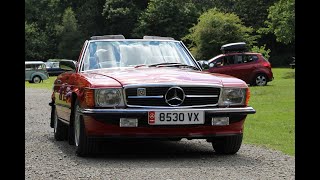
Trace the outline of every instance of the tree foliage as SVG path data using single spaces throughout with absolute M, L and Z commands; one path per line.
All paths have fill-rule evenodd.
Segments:
M 265 45 L 265 49 L 270 49 L 270 62 L 282 64 L 286 64 L 286 62 L 277 61 L 294 55 L 295 33 L 295 19 L 294 0 L 186 0 L 184 1 L 178 0 L 64 0 L 25 0 L 25 60 L 44 60 L 58 58 L 77 58 L 83 41 L 95 35 L 114 34 L 122 34 L 127 38 L 140 38 L 144 35 L 169 36 L 179 39 L 183 38 L 184 42 L 192 48 L 192 52 L 199 58 L 205 58 L 210 57 L 220 52 L 220 46 L 225 43 L 241 41 L 245 41 L 250 46 L 257 40 L 256 46 L 260 49 Z M 63 15 L 66 15 L 65 10 L 71 7 L 74 12 L 69 14 L 69 24 L 64 24 Z M 222 13 L 204 18 L 204 14 L 208 14 L 207 10 L 217 8 L 216 11 Z M 75 33 L 67 34 L 67 29 Z M 258 33 L 261 38 L 256 38 Z
M 36 23 L 33 23 L 29 24 L 29 23 L 25 21 L 25 60 L 41 60 L 45 58 L 46 58 L 47 54 L 46 48 L 47 46 L 48 38 L 45 33 L 41 31 L 38 27 Z
M 126 37 L 130 37 L 132 36 L 132 32 L 137 22 L 138 15 L 147 7 L 148 1 L 146 0 L 135 1 L 131 0 L 109 0 L 105 2 L 105 5 L 103 10 L 103 14 L 108 24 L 110 34 L 122 34 Z
M 208 59 L 220 53 L 220 47 L 225 44 L 243 41 L 247 43 L 250 48 L 254 44 L 257 37 L 253 35 L 252 36 L 253 28 L 244 26 L 242 22 L 237 15 L 230 13 L 225 13 L 221 12 L 216 9 L 211 9 L 200 16 L 198 22 L 195 26 L 190 29 L 190 33 L 183 39 L 192 41 L 192 45 L 191 50 L 194 56 L 199 59 Z
M 264 23 L 268 26 L 265 28 L 261 28 L 259 32 L 266 33 L 272 33 L 276 36 L 276 40 L 285 44 L 287 44 L 291 43 L 295 41 L 295 0 L 279 0 L 281 1 L 277 2 L 272 6 L 268 9 L 269 14 L 268 16 L 268 20 Z
M 81 48 L 81 44 L 83 40 L 79 31 L 78 28 L 77 19 L 76 21 L 75 15 L 72 9 L 69 7 L 64 12 L 61 25 L 56 26 L 57 33 L 60 40 L 58 46 L 58 57 L 61 58 L 76 59 L 79 54 Z
M 199 15 L 197 10 L 194 4 L 189 0 L 184 1 L 178 0 L 150 0 L 147 8 L 139 17 L 137 26 L 134 32 L 136 37 L 141 37 L 144 35 L 169 36 L 174 38 L 179 39 L 188 33 L 188 28 L 192 27 L 196 22 Z
M 270 57 L 270 55 L 269 55 L 271 51 L 270 49 L 266 49 L 266 45 L 262 45 L 264 46 L 253 46 L 250 51 L 253 52 L 261 53 L 266 59 L 269 59 Z
M 25 59 L 34 60 L 32 59 L 41 60 L 45 60 L 56 56 L 57 47 L 58 41 L 56 32 L 55 27 L 59 22 L 61 18 L 64 9 L 60 7 L 60 0 L 44 0 L 40 1 L 36 0 L 25 0 L 25 36 L 26 48 Z
M 103 13 L 104 5 L 106 2 L 106 0 L 91 0 L 89 1 L 82 0 L 78 1 L 73 1 L 72 5 L 72 9 L 74 10 L 76 16 L 75 16 L 78 22 L 79 30 L 82 34 L 84 38 L 88 38 L 92 36 L 99 35 L 108 34 L 109 32 L 109 26 L 110 26 L 105 19 L 102 14 Z

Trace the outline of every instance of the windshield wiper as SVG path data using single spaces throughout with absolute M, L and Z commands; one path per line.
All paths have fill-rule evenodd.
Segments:
M 157 63 L 159 64 L 153 64 L 148 66 L 151 67 L 156 67 L 160 66 L 169 67 L 182 67 L 180 66 L 191 68 L 197 70 L 199 70 L 199 68 L 197 68 L 197 67 L 186 64 L 178 63 Z

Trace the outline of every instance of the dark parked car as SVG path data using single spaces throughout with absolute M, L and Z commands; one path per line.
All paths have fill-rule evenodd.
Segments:
M 59 66 L 59 62 L 55 62 L 51 61 L 53 62 L 45 62 L 47 71 L 48 72 L 50 76 L 56 76 L 66 71 L 62 69 Z
M 145 36 L 141 39 L 126 39 L 121 35 L 107 36 L 95 36 L 85 42 L 77 63 L 73 61 L 60 61 L 60 67 L 67 70 L 74 70 L 67 73 L 60 74 L 54 82 L 51 105 L 51 121 L 50 125 L 54 130 L 54 136 L 56 140 L 68 140 L 69 144 L 75 145 L 77 156 L 85 156 L 94 151 L 96 140 L 101 139 L 147 139 L 179 140 L 183 138 L 190 139 L 206 139 L 213 147 L 216 153 L 223 154 L 235 154 L 239 149 L 242 143 L 244 123 L 247 115 L 255 113 L 254 109 L 248 105 L 250 94 L 247 84 L 243 80 L 226 75 L 202 72 L 201 68 L 183 42 L 167 38 Z
M 227 44 L 221 47 L 223 54 L 218 55 L 204 63 L 202 62 L 204 68 L 204 64 L 209 67 L 206 71 L 213 73 L 218 73 L 230 75 L 238 78 L 243 80 L 248 84 L 252 85 L 263 86 L 268 85 L 266 84 L 274 79 L 270 63 L 262 54 L 258 53 L 250 52 L 246 52 L 245 43 L 235 43 Z

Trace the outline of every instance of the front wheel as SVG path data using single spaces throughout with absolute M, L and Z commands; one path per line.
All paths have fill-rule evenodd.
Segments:
M 264 86 L 267 85 L 267 76 L 264 74 L 259 74 L 255 77 L 254 81 L 254 85 L 260 86 Z
M 233 154 L 237 153 L 241 146 L 242 142 L 243 135 L 242 134 L 240 135 L 231 136 L 219 137 L 215 138 L 212 142 L 212 145 L 214 149 L 217 154 Z
M 40 83 L 41 79 L 42 78 L 38 76 L 34 76 L 32 79 L 32 82 L 35 83 Z
M 84 157 L 88 155 L 92 152 L 93 147 L 93 143 L 92 140 L 90 140 L 86 134 L 85 130 L 85 126 L 83 118 L 79 113 L 78 111 L 80 108 L 78 100 L 76 100 L 74 108 L 74 124 L 73 128 L 74 138 L 74 143 L 76 147 L 76 154 L 81 157 Z

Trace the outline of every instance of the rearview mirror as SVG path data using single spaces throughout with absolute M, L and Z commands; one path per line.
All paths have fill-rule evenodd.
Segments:
M 59 67 L 64 70 L 71 71 L 75 71 L 76 67 L 76 61 L 70 60 L 61 60 L 59 64 Z

